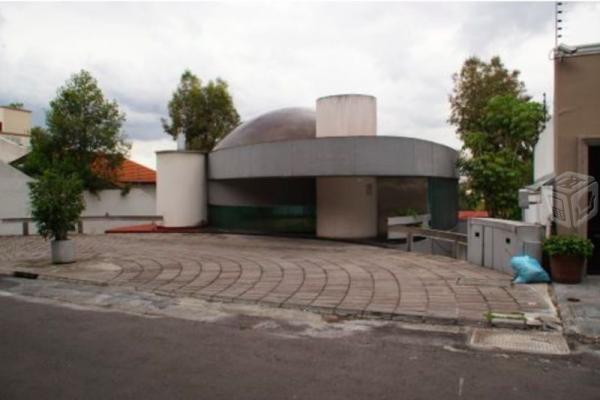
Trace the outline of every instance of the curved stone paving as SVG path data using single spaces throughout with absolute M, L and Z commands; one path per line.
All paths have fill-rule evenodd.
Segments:
M 510 285 L 510 276 L 464 262 L 444 257 L 423 255 L 367 246 L 326 241 L 235 235 L 191 234 L 124 234 L 75 237 L 79 262 L 66 266 L 49 266 L 49 244 L 38 237 L 0 237 L 0 270 L 7 272 L 22 270 L 57 279 L 67 279 L 134 288 L 138 290 L 171 295 L 196 297 L 212 301 L 231 301 L 255 303 L 358 316 L 376 316 L 384 318 L 408 317 L 468 322 L 483 321 L 485 312 L 549 312 L 547 301 L 535 288 L 527 285 Z

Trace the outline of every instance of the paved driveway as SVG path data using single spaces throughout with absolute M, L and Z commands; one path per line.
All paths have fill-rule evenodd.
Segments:
M 547 299 L 539 289 L 529 285 L 510 285 L 510 276 L 453 259 L 359 245 L 326 241 L 235 235 L 193 234 L 127 234 L 121 235 L 81 236 L 75 237 L 79 262 L 65 266 L 49 266 L 49 244 L 38 237 L 0 237 L 0 271 L 9 272 L 20 270 L 35 272 L 46 278 L 77 280 L 101 284 L 134 287 L 138 290 L 180 296 L 192 296 L 214 301 L 230 301 L 255 303 L 346 315 L 388 318 L 410 318 L 466 323 L 482 323 L 485 312 L 551 312 Z

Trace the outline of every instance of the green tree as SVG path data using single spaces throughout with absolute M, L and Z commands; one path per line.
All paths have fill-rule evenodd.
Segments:
M 47 239 L 58 240 L 66 240 L 69 231 L 73 230 L 84 208 L 83 189 L 82 182 L 76 174 L 64 175 L 54 170 L 48 169 L 34 181 L 29 183 L 30 189 L 31 209 L 32 217 L 38 228 L 40 235 Z
M 220 79 L 209 81 L 205 86 L 191 71 L 186 70 L 182 75 L 177 88 L 168 104 L 170 122 L 165 119 L 161 120 L 165 132 L 175 139 L 180 135 L 185 135 L 186 148 L 192 150 L 211 151 L 218 141 L 233 129 L 241 122 L 235 107 L 226 82 Z
M 506 95 L 492 97 L 482 111 L 477 123 L 479 129 L 475 131 L 468 131 L 463 134 L 464 147 L 458 165 L 461 173 L 468 177 L 468 184 L 475 198 L 480 197 L 484 200 L 485 209 L 494 217 L 513 219 L 520 219 L 520 213 L 518 205 L 518 190 L 532 181 L 532 163 L 533 149 L 546 120 L 545 113 L 542 104 L 521 98 Z
M 470 57 L 464 63 L 459 73 L 454 74 L 452 78 L 454 83 L 453 93 L 449 96 L 451 111 L 449 122 L 456 126 L 459 137 L 464 140 L 463 136 L 467 133 L 481 130 L 482 113 L 493 96 L 511 96 L 525 100 L 529 99 L 525 94 L 525 84 L 519 80 L 520 71 L 516 70 L 510 71 L 505 68 L 500 58 L 495 55 L 488 64 L 477 57 Z
M 121 130 L 125 117 L 120 111 L 116 102 L 106 100 L 97 82 L 89 72 L 83 70 L 73 76 L 58 90 L 56 98 L 50 102 L 50 107 L 46 114 L 47 129 L 37 128 L 32 129 L 31 151 L 25 163 L 24 170 L 34 176 L 41 176 L 46 170 L 51 169 L 65 176 L 75 174 L 81 181 L 84 188 L 93 191 L 112 185 L 117 170 L 127 153 L 129 147 Z
M 13 109 L 18 109 L 16 110 L 23 109 L 24 109 L 24 103 L 20 102 L 12 102 L 8 104 L 5 107 Z

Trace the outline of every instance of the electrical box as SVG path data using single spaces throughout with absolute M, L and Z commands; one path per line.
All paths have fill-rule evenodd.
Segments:
M 490 218 L 471 218 L 468 224 L 468 241 L 467 260 L 472 263 L 510 274 L 513 274 L 510 262 L 511 257 L 518 255 L 529 255 L 541 262 L 542 252 L 542 241 L 544 237 L 544 227 L 538 224 Z

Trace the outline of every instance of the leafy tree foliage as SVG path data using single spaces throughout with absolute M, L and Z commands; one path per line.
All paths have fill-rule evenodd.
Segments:
M 542 130 L 545 119 L 543 107 L 540 103 L 520 99 L 510 96 L 498 96 L 492 98 L 484 109 L 480 124 L 481 131 L 465 132 L 463 152 L 459 161 L 459 170 L 469 178 L 469 184 L 475 195 L 483 198 L 486 209 L 491 216 L 510 219 L 520 219 L 520 211 L 518 204 L 518 190 L 532 181 L 532 164 L 533 148 Z
M 82 182 L 76 174 L 64 175 L 54 170 L 48 169 L 35 181 L 29 183 L 32 217 L 36 223 L 40 234 L 46 239 L 61 240 L 67 240 L 68 232 L 75 229 L 75 225 L 79 219 L 84 208 L 83 189 Z
M 24 103 L 20 102 L 12 102 L 8 104 L 5 107 L 18 110 L 20 109 L 24 109 Z
M 455 73 L 452 78 L 454 83 L 453 93 L 450 97 L 451 112 L 449 122 L 457 127 L 457 133 L 462 140 L 465 133 L 481 130 L 480 125 L 483 111 L 493 96 L 511 96 L 523 99 L 529 99 L 525 94 L 525 84 L 519 80 L 520 71 L 516 70 L 510 71 L 505 68 L 500 58 L 495 55 L 488 64 L 477 57 L 470 57 L 464 63 L 459 73 Z
M 209 81 L 205 86 L 191 71 L 187 70 L 182 75 L 179 84 L 168 105 L 170 123 L 162 118 L 163 127 L 166 133 L 170 135 L 175 139 L 180 135 L 184 135 L 187 149 L 209 152 L 218 142 L 222 138 L 240 123 L 240 119 L 235 107 L 226 82 L 220 79 Z
M 63 87 L 59 88 L 56 98 L 50 102 L 50 108 L 46 114 L 47 129 L 37 128 L 32 129 L 31 145 L 32 149 L 26 160 L 24 168 L 26 172 L 34 176 L 41 176 L 46 170 L 51 169 L 65 176 L 76 175 L 82 182 L 84 189 L 94 191 L 111 185 L 115 180 L 116 171 L 127 153 L 128 148 L 121 130 L 125 117 L 120 111 L 116 102 L 106 100 L 96 81 L 89 72 L 83 70 L 70 78 Z
M 498 57 L 494 57 L 488 64 L 474 57 L 465 61 L 460 73 L 454 75 L 455 89 L 450 97 L 451 113 L 449 121 L 457 127 L 457 133 L 464 143 L 458 165 L 460 172 L 468 178 L 464 185 L 470 192 L 470 197 L 462 200 L 469 204 L 475 204 L 481 199 L 486 210 L 494 217 L 516 219 L 520 218 L 520 211 L 518 207 L 518 189 L 530 183 L 532 179 L 532 164 L 533 150 L 546 121 L 545 111 L 541 104 L 530 100 L 526 94 L 524 83 L 518 80 L 519 71 L 507 71 Z

